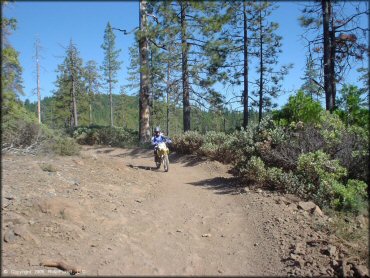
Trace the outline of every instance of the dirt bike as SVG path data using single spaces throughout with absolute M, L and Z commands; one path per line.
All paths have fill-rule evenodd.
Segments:
M 157 154 L 156 163 L 157 169 L 159 169 L 161 165 L 162 164 L 163 164 L 165 173 L 166 172 L 168 172 L 169 168 L 169 160 L 168 156 L 169 154 L 169 150 L 166 144 L 167 143 L 161 142 L 163 143 L 159 143 L 157 149 Z

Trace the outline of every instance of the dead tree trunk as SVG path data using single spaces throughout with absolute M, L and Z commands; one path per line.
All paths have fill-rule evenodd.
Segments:
M 324 87 L 326 102 L 326 110 L 332 111 L 334 107 L 333 98 L 333 80 L 334 76 L 332 76 L 332 70 L 334 65 L 332 65 L 333 59 L 335 57 L 331 57 L 332 53 L 332 44 L 330 30 L 331 8 L 331 1 L 321 0 L 322 7 L 323 19 L 323 29 L 324 43 L 323 48 L 324 78 Z

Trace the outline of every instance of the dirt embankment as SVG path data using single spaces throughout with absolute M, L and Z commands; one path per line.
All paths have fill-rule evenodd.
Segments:
M 345 246 L 338 243 L 336 238 L 327 234 L 325 227 L 330 220 L 314 204 L 301 202 L 292 196 L 259 190 L 245 189 L 228 173 L 228 167 L 219 163 L 187 157 L 170 156 L 170 171 L 155 170 L 151 151 L 138 149 L 132 150 L 101 147 L 85 147 L 79 157 L 45 157 L 23 156 L 7 154 L 2 156 L 2 236 L 3 274 L 22 275 L 68 275 L 73 272 L 87 275 L 266 275 L 270 276 L 303 275 L 365 274 L 367 270 L 356 258 L 349 258 Z

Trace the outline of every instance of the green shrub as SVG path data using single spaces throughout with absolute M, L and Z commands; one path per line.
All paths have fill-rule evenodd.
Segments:
M 277 111 L 274 111 L 273 116 L 275 120 L 279 122 L 279 124 L 284 125 L 288 125 L 292 123 L 296 123 L 300 122 L 305 123 L 316 123 L 320 121 L 320 112 L 323 110 L 319 101 L 315 101 L 309 96 L 304 94 L 300 89 L 295 96 L 291 96 L 287 104 L 283 106 L 281 110 Z
M 249 183 L 253 183 L 257 185 L 263 186 L 266 183 L 267 179 L 267 172 L 265 166 L 263 162 L 259 157 L 253 156 L 252 156 L 250 160 L 245 164 L 244 165 L 239 167 L 238 169 L 239 175 L 243 180 Z
M 331 203 L 332 206 L 337 209 L 351 211 L 357 213 L 365 209 L 367 202 L 366 203 L 367 195 L 367 184 L 361 181 L 357 180 L 353 180 L 349 179 L 346 185 L 339 183 L 334 183 L 333 187 L 334 193 L 334 198 Z
M 72 134 L 75 139 L 80 144 L 95 145 L 93 144 L 107 145 L 115 147 L 126 147 L 136 145 L 138 144 L 138 132 L 128 129 L 117 127 L 92 126 L 94 127 L 79 127 L 74 130 Z
M 44 171 L 49 172 L 57 172 L 57 168 L 54 166 L 50 164 L 45 163 L 41 163 L 43 164 L 40 164 L 40 168 Z
M 56 139 L 52 145 L 52 147 L 55 153 L 61 155 L 69 156 L 78 155 L 80 151 L 81 148 L 73 138 L 65 137 L 58 137 L 60 138 L 56 138 Z
M 204 137 L 204 141 L 202 145 L 198 150 L 198 154 L 206 156 L 212 159 L 218 160 L 218 161 L 226 163 L 233 161 L 235 159 L 234 150 L 232 147 L 235 138 L 234 134 L 226 134 L 223 132 L 217 132 L 211 131 L 206 133 Z
M 300 182 L 297 176 L 293 174 L 293 172 L 292 171 L 284 172 L 282 169 L 274 167 L 268 167 L 266 170 L 266 184 L 269 188 L 289 193 L 293 193 L 297 194 L 299 188 Z
M 182 134 L 176 135 L 172 138 L 172 145 L 175 151 L 182 154 L 195 154 L 199 150 L 202 145 L 204 141 L 204 137 L 202 135 L 195 131 L 188 131 Z
M 302 182 L 299 190 L 299 194 L 306 199 L 312 199 L 321 206 L 329 206 L 330 202 L 333 198 L 333 187 L 342 181 L 347 174 L 346 169 L 340 165 L 338 160 L 331 160 L 328 154 L 321 151 L 317 151 L 313 153 L 302 154 L 299 158 L 298 162 L 297 173 L 301 179 Z
M 328 149 L 335 148 L 336 145 L 340 144 L 343 135 L 345 131 L 345 126 L 343 122 L 341 120 L 338 115 L 325 111 L 320 114 L 320 122 L 316 126 L 321 132 L 325 141 L 327 150 Z

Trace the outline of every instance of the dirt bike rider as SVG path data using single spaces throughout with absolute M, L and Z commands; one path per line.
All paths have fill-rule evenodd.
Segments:
M 154 131 L 154 135 L 151 140 L 152 145 L 154 145 L 154 155 L 155 161 L 156 163 L 158 158 L 157 156 L 158 144 L 163 142 L 166 143 L 171 143 L 171 140 L 163 135 L 164 134 L 160 131 L 160 127 L 157 126 Z

